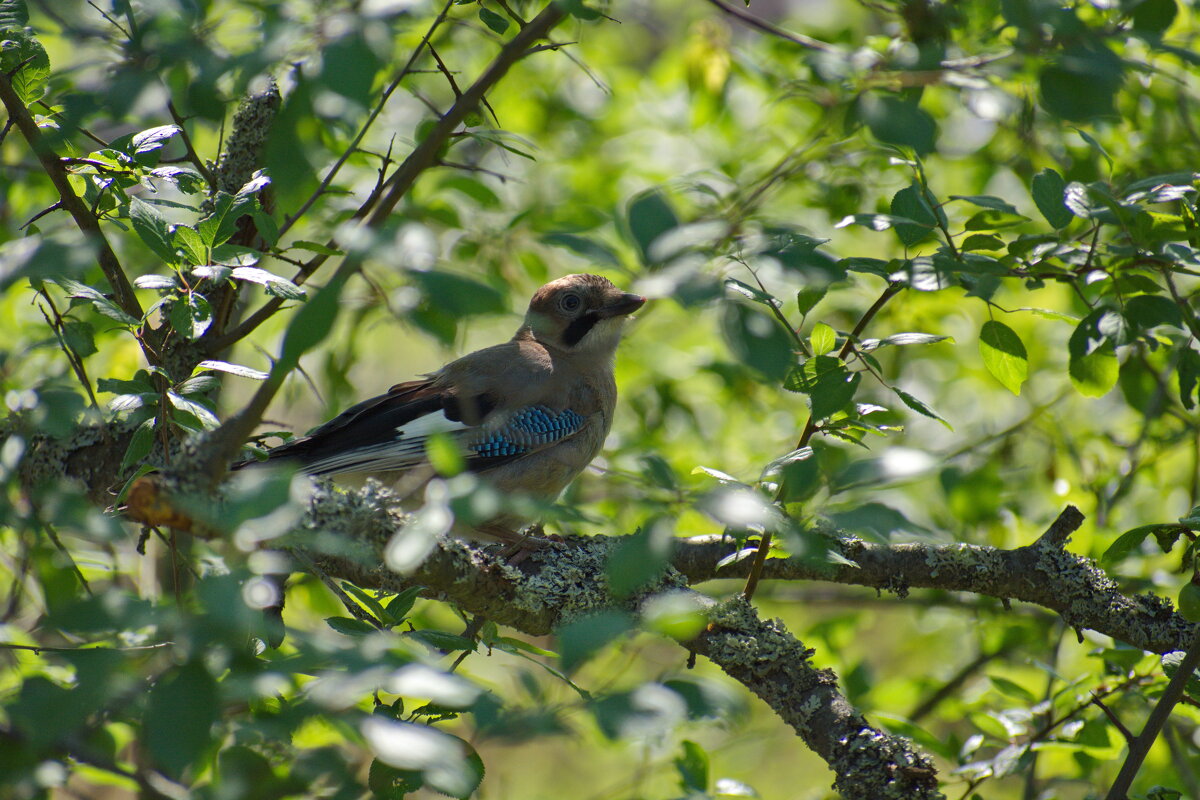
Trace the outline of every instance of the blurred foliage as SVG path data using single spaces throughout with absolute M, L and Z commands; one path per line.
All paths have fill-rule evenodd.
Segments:
M 532 289 L 564 272 L 598 271 L 651 297 L 617 359 L 622 401 L 604 457 L 561 498 L 552 528 L 630 535 L 612 561 L 613 590 L 629 594 L 660 570 L 669 537 L 721 530 L 779 533 L 781 553 L 810 549 L 797 523 L 823 516 L 872 541 L 955 541 L 1011 547 L 1029 543 L 1068 501 L 1089 516 L 1071 549 L 1100 559 L 1129 592 L 1155 590 L 1194 610 L 1200 421 L 1198 34 L 1191 0 L 752 2 L 748 12 L 815 39 L 799 42 L 743 26 L 712 2 L 574 3 L 551 48 L 519 62 L 405 197 L 386 226 L 367 231 L 348 224 L 386 169 L 404 157 L 538 6 L 532 2 L 385 0 L 0 0 L 0 67 L 109 240 L 142 309 L 125 308 L 12 119 L 0 139 L 0 381 L 8 413 L 0 455 L 0 796 L 179 796 L 180 784 L 201 798 L 468 796 L 642 797 L 827 796 L 830 776 L 781 724 L 703 662 L 691 671 L 669 637 L 689 637 L 695 613 L 663 597 L 639 620 L 616 612 L 577 622 L 551 641 L 515 637 L 411 592 L 390 598 L 301 576 L 289 586 L 285 646 L 266 650 L 260 612 L 273 599 L 272 562 L 256 545 L 296 520 L 301 499 L 285 480 L 235 487 L 221 516 L 224 541 L 130 529 L 56 474 L 27 486 L 18 469 L 27 447 L 45 437 L 117 438 L 121 457 L 106 467 L 113 503 L 129 480 L 239 408 L 268 372 L 285 380 L 265 427 L 297 431 L 452 356 L 509 336 Z M 844 587 L 767 585 L 756 598 L 836 670 L 848 697 L 875 720 L 933 752 L 952 797 L 1100 797 L 1123 759 L 1124 740 L 1113 719 L 1137 732 L 1175 665 L 1032 609 L 932 591 L 899 602 Z M 1134 797 L 1200 796 L 1200 693 L 1173 716 L 1136 782 Z M 283 99 L 257 174 L 219 191 L 210 182 L 240 97 L 263 89 L 277 79 Z M 329 292 L 305 290 L 306 266 L 346 248 L 365 260 L 361 275 Z M 214 353 L 202 348 L 274 298 L 284 310 Z M 392 85 L 433 25 L 432 46 Z

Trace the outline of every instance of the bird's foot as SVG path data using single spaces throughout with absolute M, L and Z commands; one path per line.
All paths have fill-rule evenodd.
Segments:
M 548 546 L 552 541 L 562 541 L 560 537 L 553 535 L 546 536 L 542 523 L 537 523 L 520 532 L 515 532 L 504 528 L 502 534 L 494 529 L 483 529 L 487 533 L 509 544 L 499 555 L 510 564 L 514 566 L 521 563 L 531 554 Z

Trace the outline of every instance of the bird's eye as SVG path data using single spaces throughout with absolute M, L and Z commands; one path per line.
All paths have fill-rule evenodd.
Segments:
M 561 308 L 566 311 L 571 312 L 578 310 L 582 303 L 581 298 L 577 295 L 572 293 L 568 293 L 561 298 L 559 302 Z

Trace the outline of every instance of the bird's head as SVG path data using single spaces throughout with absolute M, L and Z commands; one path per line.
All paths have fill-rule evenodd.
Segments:
M 639 295 L 623 292 L 607 279 L 593 274 L 573 274 L 553 281 L 540 288 L 532 297 L 523 327 L 541 344 L 563 351 L 598 353 L 615 351 L 625 319 L 644 304 L 645 298 Z

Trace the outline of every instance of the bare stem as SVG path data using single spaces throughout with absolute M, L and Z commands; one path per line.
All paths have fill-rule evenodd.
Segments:
M 1200 663 L 1200 627 L 1198 627 L 1185 655 L 1149 717 L 1141 733 L 1129 744 L 1127 757 L 1107 795 L 1105 800 L 1125 800 L 1129 789 L 1141 766 L 1175 706 L 1183 697 L 1186 686 Z
M 68 175 L 58 156 L 44 141 L 33 117 L 13 88 L 9 75 L 0 75 L 0 101 L 40 162 L 59 194 L 62 206 L 71 216 L 81 232 L 99 247 L 98 262 L 113 291 L 114 300 L 121 310 L 138 320 L 143 316 L 143 310 L 125 273 L 100 227 L 99 222 L 71 187 Z M 149 359 L 152 353 L 145 351 Z

